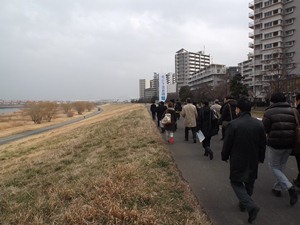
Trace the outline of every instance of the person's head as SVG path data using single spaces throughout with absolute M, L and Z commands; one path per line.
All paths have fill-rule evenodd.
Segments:
M 219 104 L 219 100 L 217 99 L 215 99 L 214 102 L 215 104 Z
M 171 108 L 174 106 L 173 102 L 171 101 L 169 102 L 168 103 L 168 107 Z
M 281 92 L 275 92 L 277 93 L 273 93 L 271 96 L 270 100 L 272 103 L 285 102 L 286 102 L 286 98 L 284 94 Z
M 224 98 L 224 102 L 226 102 L 230 100 L 235 99 L 233 97 L 229 95 L 230 96 L 227 96 Z
M 206 101 L 202 101 L 203 106 L 209 106 L 209 102 L 205 100 Z
M 188 103 L 192 103 L 192 102 L 191 98 L 187 98 L 186 101 Z
M 237 103 L 236 110 L 236 114 L 238 114 L 242 112 L 250 112 L 251 110 L 252 104 L 249 100 L 245 98 L 242 98 L 238 100 Z

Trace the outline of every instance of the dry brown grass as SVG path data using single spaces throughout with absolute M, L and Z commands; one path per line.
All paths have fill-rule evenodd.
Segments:
M 0 205 L 0 224 L 181 224 L 211 224 L 202 212 L 188 186 L 182 179 L 155 125 L 145 107 L 137 104 L 124 104 L 122 105 L 109 105 L 103 106 L 104 111 L 99 115 L 48 133 L 35 136 L 9 144 L 0 146 L 0 184 L 1 188 Z
M 69 117 L 64 113 L 62 109 L 59 109 L 54 117 L 50 122 L 45 121 L 47 120 L 43 120 L 41 124 L 34 124 L 29 115 L 26 114 L 25 110 L 20 110 L 12 113 L 4 114 L 0 114 L 0 138 L 3 137 L 10 136 L 21 132 L 33 130 L 44 127 L 49 126 L 66 121 L 89 114 L 90 112 L 85 111 L 82 115 L 78 115 L 75 111 L 71 111 L 75 114 L 74 115 L 73 117 Z

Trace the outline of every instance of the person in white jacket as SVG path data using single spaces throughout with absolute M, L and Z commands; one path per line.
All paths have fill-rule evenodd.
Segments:
M 194 143 L 196 143 L 196 124 L 197 126 L 196 120 L 198 115 L 197 112 L 196 106 L 192 104 L 191 98 L 187 98 L 186 101 L 187 104 L 183 106 L 181 113 L 181 114 L 184 119 L 185 131 L 185 141 L 188 141 L 189 131 L 190 130 L 192 131 L 193 139 Z

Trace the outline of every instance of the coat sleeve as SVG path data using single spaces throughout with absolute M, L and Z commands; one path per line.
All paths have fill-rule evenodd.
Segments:
M 270 118 L 267 117 L 265 113 L 262 120 L 262 122 L 264 126 L 265 132 L 268 134 L 271 130 L 271 122 Z
M 259 162 L 263 163 L 265 158 L 266 144 L 266 134 L 263 127 L 262 128 L 260 134 L 260 138 L 261 142 L 260 140 L 259 153 Z
M 234 137 L 234 129 L 231 123 L 229 123 L 228 127 L 226 129 L 225 136 L 223 144 L 222 152 L 221 153 L 221 157 L 222 161 L 226 161 L 230 158 L 231 150 L 233 145 Z

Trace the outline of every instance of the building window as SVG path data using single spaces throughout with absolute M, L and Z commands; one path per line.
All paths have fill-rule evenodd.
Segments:
M 285 45 L 287 47 L 292 47 L 293 46 L 295 41 L 288 41 L 290 42 L 286 42 Z
M 272 16 L 272 11 L 268 11 L 270 12 L 266 12 L 264 15 L 265 18 L 268 17 Z
M 294 9 L 294 7 L 290 7 L 285 10 L 286 11 L 286 15 L 287 14 L 293 13 Z
M 272 22 L 269 22 L 264 24 L 264 28 L 268 28 L 272 26 Z
M 292 30 L 287 30 L 285 33 L 286 36 L 290 36 L 294 34 L 294 29 Z
M 294 18 L 290 19 L 289 19 L 285 21 L 287 26 L 288 25 L 295 23 L 294 22 Z
M 265 50 L 266 49 L 268 49 L 272 48 L 272 44 L 268 44 L 264 45 Z
M 272 33 L 266 33 L 268 34 L 264 34 L 264 37 L 265 39 L 272 38 Z

